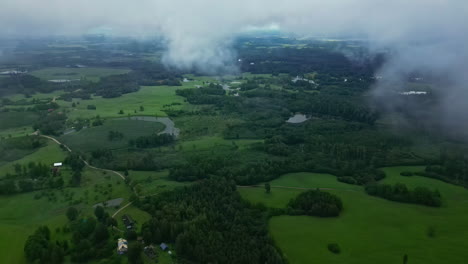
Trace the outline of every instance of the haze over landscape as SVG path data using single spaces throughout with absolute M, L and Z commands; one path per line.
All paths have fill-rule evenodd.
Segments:
M 122 0 L 78 1 L 42 0 L 15 0 L 0 4 L 0 232 L 0 247 L 10 254 L 0 254 L 0 263 L 165 263 L 262 263 L 411 264 L 466 263 L 468 228 L 468 64 L 468 2 L 464 0 L 326 0 L 234 0 L 143 0 L 134 2 Z

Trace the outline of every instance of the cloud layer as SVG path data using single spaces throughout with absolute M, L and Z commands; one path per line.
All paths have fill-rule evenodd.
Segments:
M 182 68 L 201 67 L 215 71 L 230 64 L 234 58 L 230 45 L 235 35 L 247 28 L 276 24 L 282 31 L 303 35 L 324 35 L 357 34 L 367 37 L 371 46 L 377 49 L 383 47 L 391 47 L 393 51 L 392 59 L 382 68 L 381 73 L 385 78 L 376 86 L 376 94 L 383 93 L 400 85 L 405 73 L 416 71 L 436 73 L 449 78 L 453 82 L 446 89 L 445 103 L 440 107 L 449 117 L 468 109 L 464 100 L 468 98 L 466 85 L 468 69 L 468 22 L 468 0 L 326 0 L 141 0 L 137 1 L 121 0 L 85 0 L 75 1 L 53 0 L 16 0 L 3 2 L 0 11 L 0 35 L 17 35 L 21 36 L 42 35 L 76 35 L 86 33 L 98 27 L 111 27 L 116 34 L 138 36 L 162 35 L 168 41 L 168 50 L 164 56 L 164 62 Z
M 468 9 L 468 2 L 464 0 L 335 0 L 322 1 L 318 0 L 190 0 L 142 0 L 138 1 L 118 0 L 86 0 L 74 1 L 52 0 L 16 0 L 3 2 L 0 11 L 0 34 L 21 35 L 40 35 L 59 34 L 72 35 L 85 33 L 95 28 L 104 26 L 113 28 L 117 34 L 140 36 L 160 34 L 167 38 L 169 45 L 167 60 L 184 67 L 202 63 L 209 63 L 215 66 L 230 56 L 229 47 L 230 41 L 235 34 L 250 26 L 261 26 L 275 23 L 284 31 L 307 35 L 322 34 L 344 34 L 357 33 L 365 35 L 377 46 L 389 45 L 403 49 L 419 44 L 429 42 L 443 43 L 449 41 L 466 40 Z

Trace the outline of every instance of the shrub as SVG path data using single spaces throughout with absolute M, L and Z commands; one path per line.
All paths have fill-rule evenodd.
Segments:
M 408 171 L 404 171 L 399 174 L 402 176 L 412 176 L 415 174 L 412 172 Z
M 296 198 L 291 200 L 288 205 L 289 210 L 290 214 L 296 215 L 301 214 L 324 217 L 329 217 L 338 216 L 343 207 L 342 202 L 340 198 L 332 194 L 318 190 L 311 190 L 299 194 Z
M 329 251 L 335 254 L 340 254 L 341 250 L 338 244 L 336 243 L 329 243 L 328 246 L 327 245 Z

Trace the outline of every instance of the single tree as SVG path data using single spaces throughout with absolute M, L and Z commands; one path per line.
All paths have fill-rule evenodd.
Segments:
M 74 207 L 69 207 L 67 210 L 66 214 L 68 219 L 70 220 L 68 221 L 73 221 L 77 219 L 79 213 L 77 209 Z
M 95 209 L 94 213 L 96 217 L 98 220 L 102 220 L 105 214 L 104 208 L 101 206 L 97 206 Z
M 270 183 L 265 183 L 265 187 L 266 193 L 270 194 L 269 193 L 271 192 L 271 188 Z

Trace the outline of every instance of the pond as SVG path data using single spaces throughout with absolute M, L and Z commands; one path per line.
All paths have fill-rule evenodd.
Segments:
M 291 117 L 285 122 L 290 123 L 294 123 L 292 124 L 302 123 L 308 120 L 309 119 L 306 115 L 298 113 Z
M 170 134 L 176 136 L 174 137 L 178 137 L 180 133 L 180 129 L 179 129 L 175 127 L 175 123 L 168 117 L 163 117 L 143 116 L 129 116 L 131 117 L 119 118 L 117 119 L 125 119 L 136 120 L 152 122 L 159 122 L 164 124 L 165 125 L 165 129 L 161 132 L 158 134 Z

